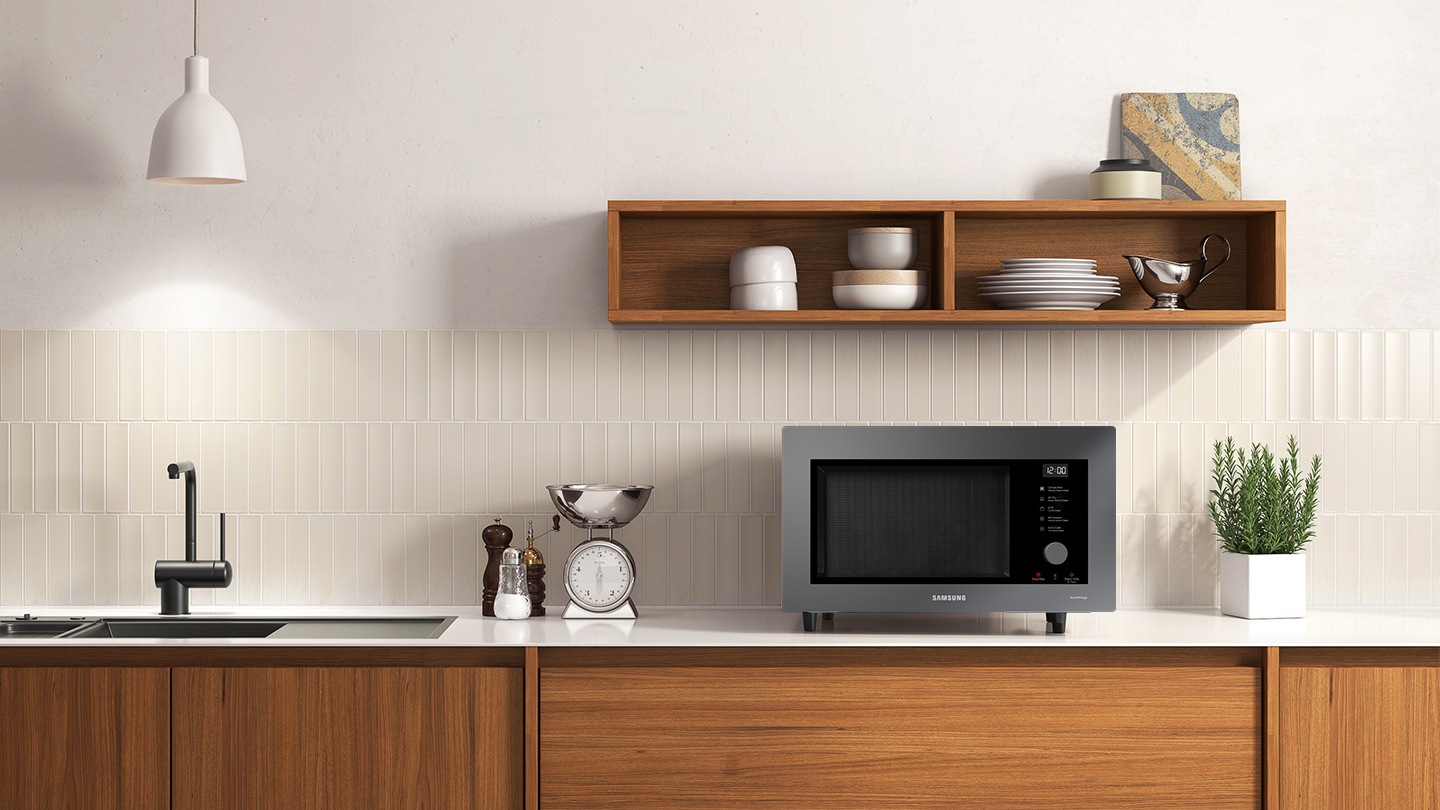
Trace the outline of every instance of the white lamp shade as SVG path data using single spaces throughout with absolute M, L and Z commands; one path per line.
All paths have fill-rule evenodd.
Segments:
M 208 58 L 192 56 L 185 59 L 185 91 L 161 116 L 153 133 L 147 178 L 153 181 L 180 184 L 230 184 L 243 182 L 247 179 L 240 135 L 234 118 L 208 91 Z

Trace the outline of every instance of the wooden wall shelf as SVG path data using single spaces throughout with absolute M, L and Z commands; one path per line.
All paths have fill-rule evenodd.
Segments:
M 1281 201 L 610 201 L 608 219 L 608 318 L 614 324 L 1077 324 L 1210 325 L 1273 322 L 1285 320 L 1285 203 Z M 919 232 L 920 256 L 915 268 L 931 273 L 931 299 L 924 310 L 838 310 L 830 297 L 830 272 L 847 269 L 846 231 L 868 225 L 909 225 Z M 1120 277 L 1123 295 L 1094 311 L 1025 311 L 997 309 L 976 295 L 974 279 L 999 272 L 999 259 L 1026 256 L 1064 256 L 1096 259 L 1100 274 Z M 1198 255 L 1200 240 L 1208 233 L 1221 233 L 1232 243 L 1233 257 L 1189 301 L 1196 309 L 1182 312 L 1146 311 L 1152 300 L 1139 287 L 1121 255 L 1129 253 L 1174 258 Z M 728 264 L 731 253 L 742 246 L 784 244 L 797 255 L 799 310 L 784 313 L 729 310 Z

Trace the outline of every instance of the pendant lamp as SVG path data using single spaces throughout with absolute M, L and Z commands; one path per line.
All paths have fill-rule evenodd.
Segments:
M 194 1 L 194 55 L 185 59 L 184 93 L 164 111 L 155 128 L 152 138 L 147 178 L 164 183 L 200 185 L 243 183 L 247 179 L 241 141 L 236 122 L 224 106 L 208 93 L 209 62 L 198 54 L 198 0 Z

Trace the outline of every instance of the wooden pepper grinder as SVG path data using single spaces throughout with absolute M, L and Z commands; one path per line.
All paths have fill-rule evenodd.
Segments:
M 482 580 L 482 616 L 495 617 L 494 605 L 499 585 L 499 571 L 502 560 L 503 551 L 509 547 L 513 537 L 513 531 L 501 523 L 501 518 L 494 518 L 494 524 L 484 528 L 481 533 L 488 557 Z
M 546 589 L 543 579 L 546 569 L 542 553 L 533 546 L 534 540 L 552 532 L 558 532 L 560 525 L 560 515 L 554 515 L 552 528 L 538 536 L 533 531 L 533 521 L 527 521 L 526 547 L 521 554 L 521 560 L 527 567 L 527 582 L 531 603 L 531 616 L 545 616 L 544 600 L 546 596 Z

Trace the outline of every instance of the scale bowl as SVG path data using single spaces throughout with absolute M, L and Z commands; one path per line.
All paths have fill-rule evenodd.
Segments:
M 603 529 L 623 527 L 640 515 L 654 488 L 649 485 L 570 484 L 558 484 L 545 487 L 557 511 L 576 527 L 587 529 Z

